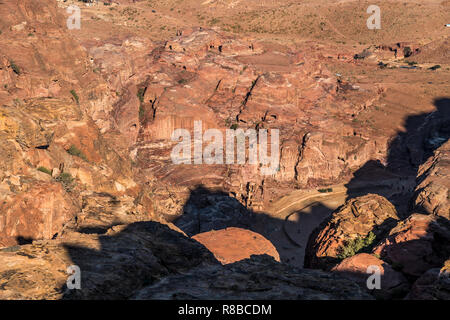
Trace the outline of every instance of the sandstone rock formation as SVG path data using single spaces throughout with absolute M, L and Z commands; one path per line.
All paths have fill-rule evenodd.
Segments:
M 369 243 L 365 244 L 366 249 L 376 244 L 376 241 L 382 239 L 396 223 L 398 218 L 395 208 L 388 200 L 381 196 L 373 194 L 368 195 L 356 198 L 350 200 L 330 217 L 323 222 L 311 235 L 309 239 L 305 255 L 305 267 L 314 268 L 330 269 L 342 259 L 341 254 L 345 247 L 353 245 L 353 241 L 357 241 L 365 239 L 370 236 L 370 232 L 374 233 Z M 362 245 L 359 249 L 363 249 Z
M 450 254 L 450 221 L 444 218 L 432 215 L 412 214 L 410 217 L 401 222 L 394 228 L 390 231 L 389 236 L 373 249 L 374 253 L 379 255 L 384 260 L 388 262 L 403 273 L 409 276 L 418 277 L 429 269 L 439 267 L 447 260 Z
M 337 2 L 319 17 L 313 12 L 321 6 L 313 1 L 282 5 L 269 1 L 215 1 L 205 5 L 195 0 L 140 1 L 116 0 L 93 5 L 93 1 L 2 0 L 0 4 L 0 249 L 0 299 L 189 299 L 193 298 L 278 299 L 371 299 L 361 279 L 368 263 L 382 267 L 387 286 L 373 295 L 384 298 L 399 298 L 411 284 L 410 299 L 448 299 L 448 270 L 449 244 L 448 157 L 449 139 L 448 86 L 448 40 L 445 32 L 436 28 L 444 21 L 448 0 L 438 4 L 388 4 L 399 12 L 419 11 L 433 20 L 413 31 L 411 19 L 399 17 L 397 33 L 387 29 L 365 35 L 350 22 L 361 4 L 355 1 Z M 335 184 L 343 186 L 372 161 L 379 165 L 370 178 L 392 189 L 390 201 L 375 193 L 349 200 L 315 231 L 308 244 L 305 265 L 310 268 L 333 269 L 332 273 L 316 270 L 294 268 L 283 261 L 271 243 L 250 231 L 258 213 L 263 214 L 269 204 L 296 189 L 309 191 Z M 203 129 L 280 129 L 279 165 L 273 175 L 264 175 L 259 165 L 215 164 L 174 164 L 171 157 L 174 129 L 192 130 L 195 121 L 202 121 Z M 67 29 L 67 5 L 82 5 L 82 29 Z M 79 265 L 82 273 L 82 290 L 69 290 L 66 285 L 69 265 Z M 267 229 L 277 237 L 280 216 L 267 216 Z M 412 195 L 411 210 L 397 210 L 399 201 L 407 204 Z M 402 57 L 416 59 L 421 65 L 407 66 Z M 418 166 L 417 187 L 409 182 L 415 178 Z M 366 45 L 386 41 L 387 46 Z M 432 42 L 423 45 L 424 34 Z
M 249 258 L 253 255 L 263 255 L 265 254 L 273 257 L 276 261 L 280 261 L 279 255 L 272 243 L 259 234 L 248 230 L 233 227 L 220 230 L 213 230 L 208 232 L 197 234 L 193 238 L 204 245 L 209 250 L 214 254 L 215 258 L 223 264 L 227 264 L 232 263 Z
M 433 157 L 431 157 L 420 167 L 419 174 L 419 183 L 416 188 L 413 203 L 413 209 L 419 212 L 441 216 L 447 219 L 450 219 L 450 203 L 449 199 L 450 179 L 450 169 L 448 165 L 450 158 L 450 140 L 436 150 Z
M 271 256 L 255 256 L 254 257 L 221 267 L 213 266 L 206 268 L 196 268 L 187 273 L 168 277 L 161 281 L 145 288 L 136 293 L 133 299 L 229 299 L 233 300 L 252 299 L 301 299 L 310 300 L 373 299 L 361 287 L 350 281 L 335 275 L 316 270 L 297 269 L 286 265 L 276 263 Z
M 5 1 L 0 7 L 2 26 L 0 49 L 2 57 L 0 99 L 0 146 L 4 151 L 0 157 L 0 196 L 1 202 L 0 225 L 0 246 L 8 246 L 20 242 L 57 237 L 67 224 L 78 224 L 81 228 L 90 223 L 84 218 L 101 210 L 110 218 L 103 221 L 103 226 L 148 219 L 151 213 L 144 197 L 140 197 L 141 201 L 135 201 L 144 188 L 135 182 L 131 161 L 121 146 L 122 139 L 117 134 L 106 106 L 115 99 L 102 77 L 95 73 L 84 48 L 67 31 L 64 15 L 58 10 L 55 1 L 44 3 L 33 1 Z M 109 214 L 105 204 L 94 200 L 99 195 L 112 199 L 115 208 Z M 12 26 L 9 30 L 3 26 Z
M 367 286 L 367 281 L 370 276 L 379 270 L 381 275 L 380 282 L 380 289 L 373 289 L 371 293 L 378 298 L 384 299 L 401 298 L 408 292 L 409 284 L 407 280 L 400 272 L 396 271 L 387 263 L 370 254 L 365 253 L 361 253 L 345 259 L 331 270 L 332 272 L 336 272 L 345 277 L 359 282 L 363 286 Z M 378 267 L 380 269 L 375 270 L 372 266 Z
M 0 271 L 1 299 L 127 299 L 139 288 L 169 274 L 184 271 L 201 264 L 219 264 L 210 252 L 197 242 L 163 224 L 151 221 L 113 227 L 103 234 L 88 234 L 81 232 L 68 232 L 62 237 L 56 240 L 41 240 L 28 245 L 8 247 L 0 250 Z M 78 265 L 81 271 L 81 290 L 69 290 L 66 285 L 68 277 L 67 268 L 72 265 Z
M 420 278 L 416 280 L 410 292 L 406 298 L 413 300 L 450 300 L 450 262 L 448 259 L 444 265 L 441 269 L 435 268 L 429 270 L 423 274 Z
M 67 232 L 56 240 L 35 241 L 31 244 L 0 249 L 0 288 L 0 299 L 121 299 L 133 298 L 186 299 L 199 298 L 210 299 L 288 299 L 370 299 L 371 297 L 352 281 L 343 279 L 337 276 L 318 271 L 296 269 L 279 263 L 268 256 L 254 257 L 223 267 L 204 246 L 175 230 L 169 225 L 150 221 L 112 227 L 103 234 L 87 234 L 82 232 Z M 68 276 L 66 269 L 73 264 L 79 266 L 81 273 L 81 290 L 70 290 L 66 284 Z

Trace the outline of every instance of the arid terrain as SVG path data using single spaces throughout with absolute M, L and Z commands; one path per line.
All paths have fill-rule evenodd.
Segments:
M 441 299 L 450 300 L 450 26 L 450 0 L 361 1 L 351 0 L 121 0 L 86 1 L 64 0 L 0 0 L 0 247 L 0 299 Z M 175 164 L 171 155 L 178 142 L 172 135 L 181 128 L 193 133 L 195 121 L 201 121 L 203 130 L 214 129 L 225 136 L 226 130 L 279 130 L 279 151 L 276 170 L 268 176 L 260 163 Z M 380 6 L 381 28 L 368 29 L 369 5 Z M 81 288 L 70 288 L 67 268 L 76 265 L 81 273 Z M 381 271 L 381 288 L 368 288 L 366 281 L 373 266 Z M 77 14 L 74 6 L 79 7 L 79 28 L 70 27 Z M 245 146 L 249 149 L 262 143 L 248 141 Z

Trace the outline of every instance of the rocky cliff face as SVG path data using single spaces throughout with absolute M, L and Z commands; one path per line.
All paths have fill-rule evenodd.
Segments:
M 183 31 L 181 35 L 156 48 L 149 48 L 153 62 L 150 67 L 144 66 L 138 71 L 143 80 L 136 90 L 141 90 L 142 94 L 140 105 L 141 114 L 137 142 L 132 148 L 133 158 L 144 171 L 149 178 L 164 182 L 166 190 L 182 198 L 188 187 L 200 183 L 210 187 L 219 186 L 236 194 L 239 201 L 247 206 L 257 209 L 264 204 L 280 184 L 302 187 L 330 184 L 337 181 L 370 159 L 379 156 L 379 151 L 387 147 L 385 137 L 364 138 L 371 128 L 355 128 L 351 119 L 379 97 L 379 92 L 372 87 L 360 92 L 359 101 L 355 104 L 348 104 L 345 99 L 351 85 L 342 90 L 340 81 L 326 68 L 313 44 L 306 44 L 299 48 L 275 47 L 270 43 L 250 38 L 237 38 L 212 30 L 194 29 Z M 187 165 L 181 167 L 172 163 L 170 152 L 174 145 L 171 136 L 174 130 L 182 128 L 192 131 L 195 120 L 202 120 L 203 129 L 216 128 L 224 132 L 228 128 L 251 129 L 279 129 L 281 138 L 279 167 L 274 175 L 266 177 L 256 165 L 215 165 L 211 166 Z M 162 198 L 167 195 L 158 196 L 159 190 L 156 194 L 159 205 L 157 210 L 178 217 L 181 207 L 173 204 L 163 206 Z M 121 105 L 119 114 L 133 114 L 124 108 L 138 109 L 138 101 L 133 105 Z
M 134 180 L 131 162 L 127 154 L 121 152 L 121 138 L 117 135 L 109 115 L 108 107 L 114 99 L 108 85 L 93 69 L 85 49 L 70 35 L 65 27 L 65 18 L 54 2 L 44 3 L 33 1 L 5 1 L 0 7 L 2 19 L 0 52 L 3 64 L 0 70 L 3 81 L 0 91 L 0 145 L 4 151 L 1 156 L 0 191 L 1 204 L 0 227 L 0 246 L 6 246 L 38 239 L 49 239 L 57 237 L 69 223 L 82 227 L 88 225 L 89 216 L 102 210 L 102 224 L 107 225 L 148 219 L 149 213 L 144 205 L 135 200 L 143 189 Z
M 175 32 L 160 42 L 133 25 L 139 10 L 152 15 L 154 10 L 136 1 L 116 1 L 114 6 L 96 7 L 83 12 L 83 30 L 71 32 L 67 29 L 65 7 L 74 1 L 3 0 L 0 4 L 0 234 L 0 299 L 189 299 L 193 298 L 278 299 L 348 299 L 405 298 L 446 298 L 449 248 L 448 161 L 448 100 L 444 97 L 434 104 L 439 112 L 431 112 L 429 97 L 415 98 L 417 87 L 400 88 L 394 84 L 406 75 L 399 71 L 392 77 L 369 60 L 351 58 L 360 47 L 326 45 L 313 41 L 283 41 L 255 34 L 230 33 L 219 28 L 189 26 Z M 249 230 L 272 201 L 296 189 L 313 189 L 347 183 L 372 161 L 377 161 L 378 173 L 403 168 L 410 178 L 419 165 L 414 193 L 407 212 L 397 205 L 410 195 L 408 179 L 391 178 L 391 199 L 375 194 L 352 197 L 315 231 L 307 246 L 305 266 L 324 270 L 297 269 L 283 262 L 277 249 L 264 237 Z M 194 120 L 201 120 L 203 129 L 280 129 L 279 167 L 273 175 L 264 175 L 258 165 L 175 165 L 170 156 L 174 129 L 193 130 Z M 365 288 L 365 268 L 375 264 L 383 270 L 383 290 L 370 295 Z M 80 266 L 82 290 L 67 289 L 67 266 Z M 439 76 L 420 74 L 411 81 L 441 83 Z M 403 118 L 412 118 L 408 113 L 430 112 L 402 125 L 407 132 L 399 132 Z M 272 232 L 270 223 L 282 218 L 267 216 L 264 228 Z M 371 184 L 370 177 L 358 185 Z M 361 76 L 367 72 L 375 76 Z
M 413 200 L 413 206 L 414 210 L 428 214 L 433 214 L 450 220 L 450 204 L 449 197 L 450 181 L 448 165 L 450 157 L 450 142 L 447 142 L 439 148 L 432 157 L 431 157 L 420 167 L 418 179 L 419 183 L 416 188 Z
M 88 229 L 77 232 L 69 232 L 55 240 L 35 241 L 31 244 L 0 249 L 0 259 L 2 263 L 0 267 L 0 299 L 200 299 L 371 299 L 358 284 L 335 275 L 318 271 L 296 269 L 280 263 L 266 255 L 257 256 L 224 266 L 216 260 L 211 252 L 198 242 L 187 237 L 173 226 L 150 221 L 112 227 L 102 234 L 90 234 Z M 67 286 L 67 267 L 76 264 L 81 270 L 81 290 L 70 290 Z
M 270 259 L 251 259 L 227 269 L 216 260 L 211 252 L 173 225 L 165 223 L 163 212 L 169 218 L 173 213 L 164 201 L 157 203 L 158 195 L 167 196 L 167 191 L 158 194 L 158 188 L 175 178 L 181 191 L 185 181 L 173 175 L 164 180 L 161 168 L 170 172 L 173 168 L 159 166 L 166 163 L 171 131 L 178 127 L 189 127 L 194 116 L 202 114 L 206 125 L 224 127 L 229 119 L 243 123 L 266 122 L 278 116 L 269 114 L 266 94 L 272 84 L 286 90 L 286 99 L 295 99 L 288 89 L 299 75 L 292 77 L 286 71 L 302 59 L 297 53 L 281 54 L 277 58 L 282 62 L 281 75 L 271 75 L 263 60 L 260 71 L 244 65 L 259 63 L 250 57 L 263 52 L 263 45 L 225 37 L 214 31 L 193 30 L 163 45 L 140 39 L 120 39 L 111 44 L 93 41 L 81 44 L 65 29 L 65 18 L 54 2 L 18 1 L 11 0 L 1 3 L 0 77 L 3 81 L 0 90 L 0 145 L 4 151 L 0 157 L 0 262 L 0 298 L 5 299 L 96 299 L 149 298 L 151 290 L 143 288 L 190 270 L 199 283 L 202 276 L 207 283 L 211 274 L 229 272 L 240 282 L 248 282 L 247 289 L 237 291 L 230 281 L 229 288 L 208 297 L 223 297 L 233 291 L 236 297 L 263 298 L 262 294 L 251 294 L 253 286 L 259 287 L 260 280 L 250 278 L 246 268 L 256 268 L 255 272 L 267 271 L 267 277 L 282 277 L 272 267 L 298 278 L 295 283 L 272 281 L 273 298 L 286 294 L 294 298 L 370 298 L 352 281 L 343 280 L 338 282 L 341 289 L 330 289 L 334 276 L 316 272 L 300 272 Z M 333 88 L 329 73 L 318 68 L 314 71 L 318 78 L 314 79 L 311 66 L 308 71 L 299 69 L 311 87 L 311 99 L 320 98 Z M 82 290 L 67 289 L 67 268 L 76 264 L 82 271 Z M 259 249 L 269 246 L 269 253 L 277 257 L 276 251 L 261 235 L 258 244 L 249 231 L 243 230 L 254 247 L 246 256 L 265 253 Z M 202 180 L 208 173 L 197 171 L 194 175 L 189 171 L 180 173 Z M 242 103 L 252 95 L 262 102 Z M 224 112 L 218 112 L 230 103 L 235 106 Z M 249 93 L 252 82 L 259 88 Z M 223 168 L 218 169 L 221 182 Z
M 366 247 L 373 245 L 373 242 L 384 237 L 396 224 L 399 219 L 394 206 L 385 198 L 374 194 L 371 194 L 350 200 L 337 211 L 314 232 L 311 234 L 306 251 L 305 262 L 305 266 L 311 268 L 319 268 L 328 269 L 332 267 L 339 259 L 355 252 L 352 252 L 353 247 L 363 246 Z
M 445 158 L 448 147 L 448 142 L 438 148 L 434 153 L 420 168 L 417 179 L 418 183 L 412 198 L 410 215 L 405 219 L 400 221 L 395 214 L 395 208 L 384 198 L 374 195 L 369 195 L 350 200 L 313 233 L 309 240 L 304 267 L 329 269 L 333 272 L 337 272 L 348 278 L 363 282 L 368 278 L 363 276 L 369 266 L 378 266 L 382 271 L 382 289 L 372 291 L 375 296 L 382 298 L 405 297 L 409 299 L 446 299 L 449 288 L 447 266 L 450 253 L 450 223 L 448 218 L 449 210 L 447 205 L 448 191 L 448 166 Z M 388 223 L 368 223 L 368 217 L 373 216 Z M 362 202 L 368 211 L 362 214 L 354 204 Z M 360 224 L 365 228 L 362 233 Z M 370 230 L 374 236 L 368 236 Z M 416 213 L 416 209 L 424 213 Z

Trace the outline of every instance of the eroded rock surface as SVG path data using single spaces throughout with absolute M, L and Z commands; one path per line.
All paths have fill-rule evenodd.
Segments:
M 163 224 L 150 221 L 112 227 L 104 235 L 69 232 L 56 240 L 36 241 L 32 244 L 1 249 L 0 256 L 2 263 L 0 267 L 0 299 L 127 299 L 138 289 L 172 273 L 184 271 L 201 264 L 219 264 L 210 252 L 200 244 Z M 66 285 L 68 277 L 67 268 L 72 265 L 77 265 L 81 271 L 81 290 L 69 290 Z
M 376 298 L 386 299 L 399 298 L 403 296 L 408 292 L 409 284 L 407 280 L 400 272 L 396 271 L 387 263 L 371 254 L 361 253 L 345 259 L 331 270 L 332 272 L 336 272 L 345 277 L 356 281 L 367 288 L 367 282 L 369 277 L 379 271 L 380 273 L 380 288 L 371 290 L 371 292 Z M 369 280 L 369 281 L 372 285 L 376 283 Z
M 410 217 L 401 222 L 394 228 L 390 232 L 388 237 L 381 242 L 378 246 L 374 248 L 373 252 L 379 255 L 383 260 L 387 261 L 405 274 L 410 276 L 417 277 L 421 275 L 429 269 L 441 266 L 446 259 L 450 256 L 450 224 L 449 220 L 438 216 L 418 214 L 412 214 Z
M 371 245 L 378 239 L 382 239 L 396 223 L 398 218 L 395 207 L 386 199 L 380 195 L 370 194 L 365 196 L 360 197 L 350 200 L 321 224 L 311 235 L 309 239 L 305 255 L 305 267 L 312 268 L 317 268 L 330 269 L 341 260 L 340 255 L 342 251 L 352 240 L 363 239 L 369 236 L 370 231 L 374 236 Z
M 441 216 L 447 219 L 450 219 L 450 203 L 449 199 L 450 179 L 450 169 L 449 165 L 450 161 L 450 140 L 436 150 L 433 157 L 430 157 L 420 168 L 418 177 L 420 182 L 416 188 L 413 205 L 415 211 Z
M 372 299 L 364 290 L 353 282 L 335 275 L 316 270 L 298 269 L 277 263 L 270 256 L 255 256 L 251 258 L 221 267 L 215 266 L 194 269 L 188 273 L 168 277 L 161 281 L 138 292 L 132 299 L 240 299 L 303 299 L 307 300 L 352 299 Z
M 216 299 L 282 299 L 371 299 L 355 282 L 334 275 L 318 271 L 296 269 L 279 263 L 269 256 L 261 256 L 222 266 L 204 246 L 175 230 L 173 226 L 151 221 L 113 227 L 103 234 L 88 234 L 77 232 L 68 232 L 56 240 L 36 241 L 32 244 L 5 248 L 0 250 L 0 288 L 0 299 L 125 299 L 129 298 L 146 299 L 155 298 L 162 299 L 191 298 Z M 81 272 L 81 290 L 68 290 L 66 282 L 68 278 L 67 266 L 78 265 Z
M 426 272 L 418 279 L 416 281 L 406 299 L 417 300 L 450 300 L 450 262 L 448 259 L 442 268 L 435 268 L 431 269 Z
M 172 0 L 157 3 L 158 13 L 144 1 L 114 1 L 114 5 L 83 6 L 82 29 L 68 31 L 66 6 L 82 2 L 76 1 L 3 0 L 0 4 L 0 230 L 0 299 L 106 299 L 147 298 L 368 299 L 360 274 L 369 262 L 381 266 L 389 285 L 382 297 L 396 297 L 404 276 L 413 287 L 410 298 L 447 298 L 447 267 L 437 272 L 448 257 L 448 125 L 448 86 L 444 80 L 448 71 L 448 39 L 438 39 L 447 3 L 419 8 L 434 20 L 421 26 L 434 41 L 422 46 L 418 41 L 399 42 L 390 36 L 384 46 L 313 42 L 305 32 L 300 40 L 294 22 L 310 26 L 311 37 L 336 34 L 347 42 L 358 29 L 348 23 L 351 19 L 337 19 L 327 12 L 328 22 L 300 20 L 298 14 L 315 8 L 313 4 L 257 4 L 276 8 L 254 15 L 253 4 L 218 2 L 206 7 L 209 15 L 224 9 L 223 20 L 195 21 L 174 16 Z M 316 270 L 299 270 L 265 257 L 255 257 L 222 266 L 206 248 L 187 236 L 229 227 L 251 228 L 253 212 L 263 212 L 268 203 L 296 189 L 318 188 L 345 183 L 372 160 L 377 162 L 380 171 L 391 171 L 389 181 L 382 181 L 402 203 L 410 199 L 410 179 L 420 165 L 412 211 L 402 212 L 402 218 L 414 212 L 420 212 L 399 223 L 396 210 L 385 198 L 371 194 L 347 201 L 310 239 L 306 264 L 310 267 L 329 269 L 345 258 L 332 274 Z M 258 165 L 175 165 L 171 158 L 173 130 L 184 128 L 192 131 L 195 120 L 201 120 L 203 129 L 280 129 L 280 162 L 273 175 L 264 175 Z M 65 287 L 68 265 L 79 265 L 82 272 L 82 291 L 70 291 Z M 271 244 L 259 239 L 255 250 L 246 245 L 245 257 L 253 253 L 268 253 L 278 258 Z M 355 13 L 355 1 L 334 7 L 337 14 Z M 282 19 L 265 15 L 280 10 L 295 10 Z M 295 39 L 275 39 L 272 35 L 294 31 Z M 394 61 L 409 56 L 419 62 L 419 66 L 407 66 L 407 61 Z M 399 19 L 404 31 L 414 33 L 410 21 Z M 254 243 L 251 232 L 246 230 L 242 245 Z M 356 250 L 348 247 L 363 239 L 371 242 Z M 255 20 L 258 28 L 249 30 L 248 9 Z M 360 253 L 377 244 L 376 257 Z M 339 271 L 349 271 L 359 275 L 350 281 Z M 185 0 L 176 6 L 200 5 Z M 242 34 L 242 26 L 246 24 L 251 35 Z M 409 12 L 416 7 L 397 4 Z M 330 21 L 346 21 L 337 28 Z M 232 257 L 220 262 L 230 262 L 244 257 Z M 237 26 L 223 24 L 239 19 Z M 426 63 L 442 63 L 441 69 Z M 389 36 L 381 30 L 376 36 Z
M 213 230 L 208 232 L 197 234 L 192 238 L 201 243 L 213 253 L 217 260 L 218 260 L 223 264 L 228 264 L 249 258 L 253 255 L 261 255 L 266 254 L 273 257 L 276 261 L 280 262 L 280 257 L 276 249 L 272 243 L 259 234 L 248 230 L 233 227 L 220 230 Z

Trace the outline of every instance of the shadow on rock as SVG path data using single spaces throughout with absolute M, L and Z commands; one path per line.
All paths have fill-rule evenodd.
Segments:
M 156 222 L 151 221 L 147 222 L 139 222 L 128 225 L 116 226 L 103 235 L 84 234 L 84 235 L 76 234 L 75 243 L 71 244 L 70 238 L 64 244 L 74 265 L 78 266 L 81 271 L 81 290 L 67 290 L 63 288 L 65 292 L 64 299 L 128 299 L 136 290 L 171 274 L 185 271 L 203 264 L 215 264 L 219 263 L 205 247 L 196 241 L 185 237 L 182 233 L 170 229 L 167 225 Z
M 250 230 L 260 234 L 272 243 L 275 247 L 280 257 L 281 262 L 289 263 L 295 266 L 302 267 L 307 240 L 309 235 L 316 226 L 327 216 L 333 211 L 320 203 L 311 205 L 311 212 L 302 214 L 299 220 L 283 219 L 275 218 L 264 212 L 255 212 L 248 209 L 237 200 L 224 191 L 210 190 L 202 186 L 199 186 L 191 192 L 190 196 L 184 206 L 182 215 L 173 223 L 189 236 L 193 236 L 216 230 L 222 230 L 228 228 L 235 227 Z M 243 246 L 242 250 L 247 250 Z
M 354 173 L 354 177 L 346 186 L 348 190 L 349 199 L 369 193 L 374 193 L 386 197 L 395 205 L 400 217 L 405 218 L 410 208 L 410 203 L 417 181 L 418 168 L 432 155 L 435 150 L 448 141 L 450 134 L 450 98 L 436 98 L 434 102 L 436 110 L 430 113 L 424 113 L 407 117 L 404 122 L 405 131 L 398 132 L 396 136 L 389 145 L 387 160 L 385 165 L 378 161 L 371 160 Z

